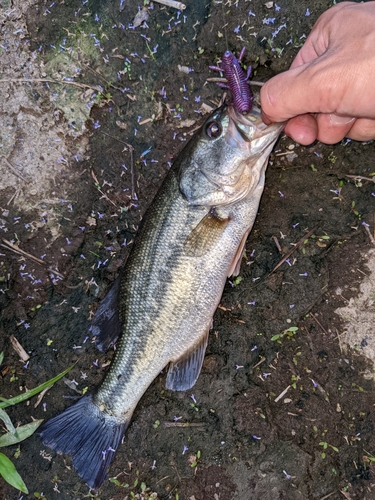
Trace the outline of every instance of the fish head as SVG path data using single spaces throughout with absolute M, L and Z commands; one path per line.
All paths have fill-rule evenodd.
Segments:
M 267 165 L 269 156 L 278 137 L 283 128 L 284 123 L 274 123 L 268 126 L 262 121 L 259 109 L 254 106 L 247 116 L 237 112 L 234 107 L 225 104 L 212 113 L 198 133 L 189 144 L 187 155 L 181 155 L 182 159 L 179 165 L 179 185 L 182 193 L 189 205 L 215 206 L 226 205 L 237 202 L 246 197 L 254 190 L 262 178 Z

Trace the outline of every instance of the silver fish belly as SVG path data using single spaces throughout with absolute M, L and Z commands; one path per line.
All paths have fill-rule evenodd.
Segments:
M 43 425 L 40 432 L 44 444 L 62 453 L 70 453 L 78 473 L 90 487 L 97 488 L 102 483 L 139 400 L 160 371 L 170 364 L 165 385 L 170 390 L 187 390 L 195 384 L 201 369 L 213 315 L 220 300 L 227 277 L 238 274 L 246 239 L 254 223 L 264 186 L 264 178 L 269 155 L 284 124 L 273 124 L 267 127 L 261 120 L 259 111 L 255 108 L 246 116 L 238 113 L 230 106 L 224 105 L 213 113 L 176 159 L 153 202 L 144 217 L 144 222 L 125 267 L 121 281 L 117 281 L 114 288 L 102 302 L 93 321 L 93 329 L 98 338 L 99 347 L 104 348 L 122 332 L 110 370 L 99 389 L 93 394 L 84 397 L 64 412 Z

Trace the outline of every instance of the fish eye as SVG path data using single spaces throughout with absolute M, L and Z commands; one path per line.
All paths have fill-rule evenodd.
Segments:
M 220 136 L 222 132 L 222 127 L 220 123 L 221 122 L 212 121 L 207 124 L 205 131 L 206 134 L 209 138 L 214 139 Z

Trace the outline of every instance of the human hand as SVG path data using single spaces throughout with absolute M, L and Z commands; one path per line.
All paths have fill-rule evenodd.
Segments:
M 367 3 L 341 2 L 322 14 L 313 28 L 304 45 L 298 53 L 289 70 L 274 77 L 264 84 L 260 94 L 263 119 L 266 123 L 288 121 L 285 127 L 285 133 L 301 144 L 308 145 L 317 139 L 328 144 L 336 143 L 345 137 L 360 141 L 375 139 L 375 0 Z

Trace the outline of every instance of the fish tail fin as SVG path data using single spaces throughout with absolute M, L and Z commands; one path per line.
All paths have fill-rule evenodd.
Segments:
M 90 487 L 95 489 L 99 487 L 105 479 L 108 468 L 112 462 L 123 435 L 130 421 L 122 422 L 104 412 L 93 402 L 92 395 L 87 395 L 60 414 L 43 424 L 39 431 L 43 444 L 53 449 L 60 454 L 71 454 L 74 467 L 79 475 Z

